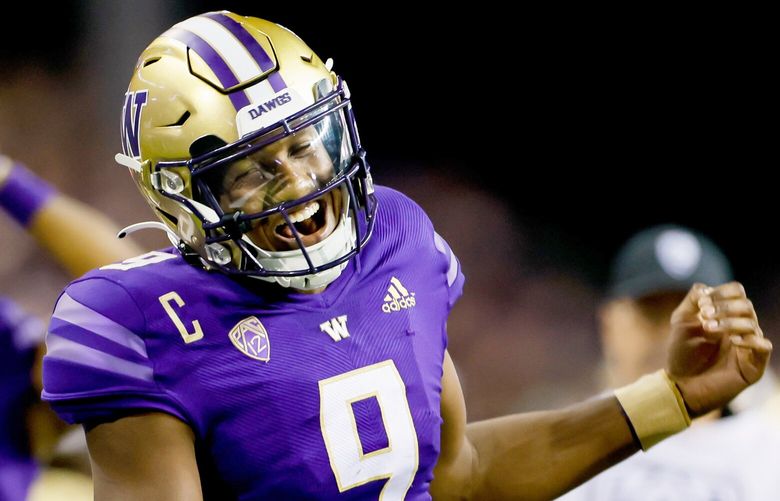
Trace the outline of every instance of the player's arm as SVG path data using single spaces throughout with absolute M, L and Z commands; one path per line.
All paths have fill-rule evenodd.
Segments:
M 150 413 L 121 418 L 113 422 L 101 424 L 93 428 L 86 434 L 92 466 L 95 501 L 202 501 L 202 494 L 194 447 L 194 436 L 190 427 L 177 418 L 165 413 Z
M 198 500 L 202 498 L 194 449 L 194 434 L 177 399 L 155 375 L 156 358 L 147 349 L 147 318 L 130 289 L 116 283 L 115 278 L 122 271 L 108 271 L 73 282 L 63 291 L 54 308 L 46 337 L 47 352 L 43 362 L 43 399 L 65 422 L 84 424 L 95 485 L 96 499 L 101 500 L 185 500 Z
M 40 245 L 50 253 L 55 260 L 73 276 L 79 276 L 94 268 L 110 263 L 123 260 L 142 253 L 142 249 L 128 239 L 120 240 L 115 237 L 119 229 L 103 214 L 91 207 L 56 191 L 52 186 L 36 176 L 24 166 L 0 155 L 0 206 L 32 235 Z
M 461 389 L 451 360 L 445 359 L 442 396 L 442 452 L 430 491 L 438 499 L 553 499 L 641 448 L 647 448 L 663 438 L 683 429 L 690 421 L 688 414 L 698 416 L 724 405 L 743 389 L 761 378 L 771 352 L 771 343 L 764 339 L 751 304 L 740 284 L 732 283 L 713 289 L 695 285 L 674 315 L 672 321 L 672 340 L 667 371 L 646 377 L 615 392 L 617 396 L 602 397 L 561 410 L 515 415 L 468 424 Z
M 519 414 L 467 424 L 464 400 L 456 372 L 448 354 L 445 359 L 443 382 L 442 409 L 444 420 L 442 431 L 442 454 L 435 470 L 432 491 L 434 499 L 551 499 L 638 450 L 620 405 L 615 397 L 600 398 L 560 410 Z

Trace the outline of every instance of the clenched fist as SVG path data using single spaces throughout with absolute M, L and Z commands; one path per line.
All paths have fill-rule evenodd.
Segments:
M 668 353 L 667 372 L 679 388 L 691 416 L 695 417 L 724 406 L 745 388 L 759 380 L 767 366 L 772 349 L 772 343 L 763 336 L 752 303 L 747 297 L 743 286 L 737 282 L 731 282 L 717 287 L 695 284 L 672 315 L 670 348 Z

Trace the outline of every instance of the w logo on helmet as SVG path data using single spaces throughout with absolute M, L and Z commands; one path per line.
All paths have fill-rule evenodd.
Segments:
M 148 90 L 126 93 L 122 116 L 122 126 L 121 131 L 123 154 L 140 160 L 140 140 L 139 136 L 141 115 L 143 108 L 147 102 Z

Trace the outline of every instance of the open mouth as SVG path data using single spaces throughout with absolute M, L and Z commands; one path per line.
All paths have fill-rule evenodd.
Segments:
M 306 247 L 319 243 L 330 235 L 336 226 L 337 220 L 335 214 L 336 200 L 331 192 L 317 199 L 294 208 L 289 213 L 289 217 L 302 243 Z M 294 232 L 281 215 L 277 215 L 259 226 L 252 232 L 252 238 L 260 247 L 268 250 L 279 251 L 293 250 L 299 248 Z
M 325 225 L 325 211 L 321 209 L 321 203 L 316 200 L 305 205 L 302 209 L 290 214 L 290 219 L 294 226 L 300 236 L 308 236 L 314 234 Z M 283 238 L 294 239 L 294 235 L 291 227 L 284 221 L 280 221 L 275 228 L 275 233 Z

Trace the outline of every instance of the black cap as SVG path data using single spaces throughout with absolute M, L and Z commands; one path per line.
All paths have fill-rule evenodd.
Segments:
M 708 237 L 688 228 L 669 224 L 649 228 L 636 234 L 626 242 L 616 255 L 611 268 L 609 288 L 609 295 L 613 297 L 623 296 L 641 297 L 657 293 L 687 291 L 693 283 L 700 282 L 709 285 L 718 285 L 732 280 L 731 266 L 723 253 Z

